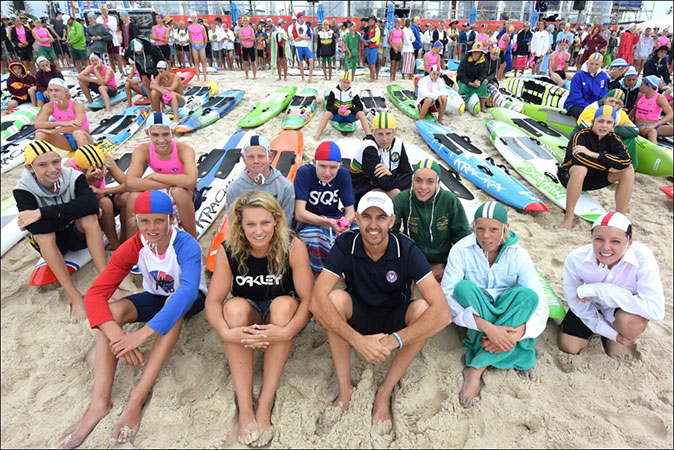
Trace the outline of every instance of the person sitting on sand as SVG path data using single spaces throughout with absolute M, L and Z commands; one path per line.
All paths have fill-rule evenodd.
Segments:
M 394 230 L 399 230 L 402 224 L 404 233 L 414 240 L 430 264 L 434 276 L 439 283 L 442 279 L 445 265 L 450 249 L 460 240 L 471 233 L 464 209 L 457 197 L 451 191 L 440 188 L 440 179 L 441 169 L 439 164 L 431 159 L 423 159 L 413 166 L 412 188 L 402 191 L 393 200 L 394 210 L 396 218 L 393 226 Z
M 640 93 L 637 99 L 635 107 L 630 113 L 630 118 L 634 119 L 636 124 L 639 129 L 639 134 L 654 143 L 657 143 L 657 136 L 674 136 L 674 128 L 671 123 L 674 117 L 672 108 L 664 95 L 658 93 L 659 79 L 656 75 L 650 75 L 643 78 L 640 89 Z
M 610 79 L 606 72 L 600 69 L 603 63 L 603 55 L 600 53 L 595 53 L 589 57 L 585 66 L 579 70 L 572 78 L 569 93 L 565 101 L 564 106 L 569 115 L 577 119 L 586 106 L 605 97 L 608 90 L 608 84 Z
M 639 134 L 638 128 L 633 124 L 628 115 L 623 109 L 625 98 L 623 91 L 618 89 L 613 89 L 608 91 L 607 95 L 598 102 L 594 102 L 586 107 L 577 120 L 577 125 L 574 132 L 584 128 L 592 127 L 592 122 L 598 108 L 605 105 L 612 107 L 619 115 L 619 120 L 614 126 L 614 131 L 626 148 L 632 160 L 632 164 L 636 169 L 638 166 L 638 160 L 636 150 L 636 138 Z
M 444 79 L 440 75 L 440 66 L 436 64 L 429 67 L 429 74 L 420 79 L 418 85 L 417 99 L 415 104 L 416 108 L 419 112 L 419 119 L 425 118 L 427 113 L 438 112 L 437 123 L 443 124 L 442 120 L 447 106 L 448 96 Z
M 396 131 L 396 120 L 391 112 L 381 112 L 376 114 L 372 121 L 373 135 L 369 135 L 364 138 L 361 147 L 351 162 L 350 171 L 357 205 L 360 198 L 369 191 L 375 189 L 384 191 L 390 198 L 394 198 L 403 190 L 410 188 L 412 181 L 412 171 L 402 139 L 395 137 Z
M 475 93 L 479 97 L 481 112 L 487 112 L 486 107 L 486 98 L 488 97 L 487 86 L 487 79 L 489 64 L 486 57 L 486 53 L 481 43 L 475 43 L 468 53 L 461 61 L 457 70 L 456 76 L 459 87 L 459 94 L 467 100 Z
M 98 271 L 102 272 L 106 265 L 106 258 L 101 231 L 98 220 L 99 209 L 97 200 L 88 183 L 91 173 L 83 174 L 61 164 L 61 157 L 54 147 L 46 141 L 36 140 L 27 146 L 24 153 L 26 161 L 22 175 L 13 192 L 19 213 L 18 218 L 19 229 L 30 231 L 30 243 L 40 253 L 67 295 L 71 305 L 70 322 L 76 323 L 86 318 L 85 307 L 83 297 L 71 278 L 62 255 L 69 251 L 87 248 Z
M 342 161 L 340 147 L 332 141 L 324 141 L 316 149 L 312 163 L 304 165 L 298 169 L 294 182 L 295 194 L 295 204 L 294 213 L 297 226 L 298 237 L 307 247 L 309 254 L 309 260 L 313 271 L 320 273 L 337 236 L 350 228 L 355 218 L 354 197 L 350 174 L 347 168 L 341 167 Z
M 9 75 L 6 83 L 8 92 L 10 96 L 10 100 L 7 105 L 7 109 L 15 108 L 21 104 L 30 103 L 37 106 L 36 96 L 37 80 L 26 69 L 21 62 L 16 61 L 9 63 Z
M 116 422 L 109 440 L 109 444 L 133 443 L 139 430 L 143 412 L 149 401 L 154 384 L 179 337 L 183 321 L 201 311 L 204 306 L 206 286 L 201 260 L 201 250 L 197 241 L 186 232 L 175 227 L 172 202 L 168 195 L 159 191 L 146 191 L 135 199 L 133 210 L 139 231 L 116 250 L 107 266 L 88 290 L 84 299 L 90 326 L 99 330 L 95 357 L 93 386 L 90 403 L 83 417 L 76 425 L 74 430 L 61 443 L 59 448 L 74 448 L 80 445 L 112 408 L 111 398 L 114 378 L 118 361 L 135 368 L 143 367 L 140 379 L 131 392 L 121 416 Z M 127 296 L 109 304 L 112 293 L 130 273 L 135 264 L 141 273 L 144 292 Z M 153 336 L 155 337 L 147 362 L 138 348 Z M 122 327 L 127 323 L 146 322 L 142 327 L 126 333 Z
M 465 408 L 472 406 L 474 399 L 479 395 L 482 383 L 481 376 L 489 366 L 501 369 L 514 369 L 523 377 L 532 380 L 536 379 L 533 370 L 536 358 L 535 345 L 547 322 L 549 309 L 540 286 L 538 274 L 528 252 L 518 244 L 518 236 L 509 227 L 507 211 L 503 205 L 493 200 L 481 205 L 475 213 L 473 225 L 473 233 L 461 240 L 450 250 L 442 282 L 442 288 L 450 307 L 453 323 L 468 330 L 463 343 L 467 350 L 465 357 L 464 382 L 459 397 L 460 404 Z
M 77 77 L 80 86 L 87 99 L 89 104 L 94 103 L 90 91 L 98 93 L 101 97 L 105 106 L 105 111 L 111 111 L 110 98 L 116 96 L 118 92 L 116 79 L 113 71 L 110 66 L 105 65 L 99 55 L 92 53 L 89 57 L 90 65 L 85 68 L 82 72 L 78 73 Z
M 563 221 L 560 227 L 564 229 L 571 229 L 573 225 L 575 207 L 582 191 L 600 189 L 618 181 L 618 186 L 615 192 L 616 209 L 620 212 L 626 213 L 634 184 L 635 174 L 628 151 L 614 131 L 614 124 L 618 122 L 618 114 L 612 107 L 605 105 L 597 109 L 590 128 L 585 128 L 575 133 L 568 144 L 565 158 L 563 163 L 558 169 L 558 177 L 563 186 L 567 188 L 566 209 Z
M 228 215 L 236 199 L 245 192 L 253 190 L 259 190 L 269 193 L 278 201 L 282 208 L 289 227 L 292 226 L 293 213 L 295 205 L 295 193 L 293 183 L 283 176 L 275 167 L 271 166 L 270 145 L 267 139 L 261 136 L 253 135 L 243 144 L 242 158 L 246 167 L 242 175 L 233 181 L 229 187 L 225 199 L 225 207 Z
M 47 141 L 59 149 L 69 149 L 74 150 L 81 146 L 94 143 L 89 131 L 89 123 L 84 105 L 72 99 L 64 80 L 60 78 L 52 78 L 48 84 L 48 90 L 51 101 L 43 106 L 34 121 L 34 125 L 36 130 L 35 139 Z M 51 116 L 53 121 L 49 120 Z
M 184 89 L 180 76 L 170 70 L 166 61 L 159 61 L 157 64 L 158 75 L 150 82 L 150 99 L 154 110 L 163 111 L 163 104 L 170 105 L 173 112 L 173 123 L 179 122 L 179 108 L 185 104 Z
M 269 444 L 274 434 L 271 418 L 277 387 L 285 364 L 291 350 L 294 337 L 305 327 L 311 317 L 309 310 L 313 282 L 306 246 L 291 232 L 281 206 L 273 196 L 263 191 L 248 191 L 237 198 L 229 212 L 231 223 L 228 238 L 216 255 L 215 269 L 206 300 L 207 319 L 224 343 L 236 395 L 238 410 L 238 440 L 241 444 L 261 447 Z M 264 350 L 262 386 L 255 411 L 253 405 L 253 374 L 254 352 L 255 348 Z M 225 301 L 231 289 L 232 297 Z
M 159 62 L 163 60 L 163 55 L 157 46 L 148 43 L 136 38 L 131 41 L 125 53 L 125 57 L 129 60 L 136 70 L 130 70 L 125 82 L 125 89 L 127 96 L 127 106 L 131 108 L 133 95 L 132 90 L 138 94 L 146 96 L 150 89 L 150 85 L 152 77 L 156 77 L 158 73 L 157 67 Z M 159 102 L 151 105 L 153 111 L 159 111 Z
M 49 102 L 48 83 L 53 78 L 64 78 L 60 71 L 56 67 L 56 66 L 44 57 L 42 55 L 36 59 L 36 65 L 39 67 L 36 75 L 36 90 L 35 94 L 37 103 L 37 106 L 42 107 L 44 104 Z
M 646 328 L 649 322 L 661 322 L 665 316 L 664 294 L 658 264 L 651 250 L 644 244 L 633 241 L 632 226 L 628 218 L 619 212 L 608 212 L 599 217 L 592 225 L 591 242 L 571 252 L 565 260 L 563 272 L 563 286 L 569 309 L 561 324 L 558 340 L 559 349 L 566 353 L 577 354 L 588 345 L 593 334 L 601 334 L 606 353 L 610 356 L 624 355 L 627 346 L 633 344 Z
M 330 90 L 330 92 L 325 100 L 325 112 L 320 122 L 315 136 L 315 140 L 319 140 L 321 135 L 329 121 L 352 123 L 359 119 L 366 135 L 370 134 L 370 127 L 363 109 L 364 109 L 358 93 L 351 87 L 352 77 L 351 73 L 345 71 L 340 76 L 339 84 Z
M 549 71 L 551 80 L 559 87 L 565 87 L 565 80 L 571 80 L 572 78 L 571 74 L 567 74 L 566 70 L 568 70 L 568 63 L 570 59 L 570 55 L 567 50 L 568 46 L 568 42 L 564 40 L 557 42 L 557 49 L 549 56 L 550 71 Z
M 348 409 L 353 389 L 351 382 L 350 347 L 354 348 L 369 364 L 381 363 L 396 349 L 395 355 L 383 381 L 377 390 L 372 411 L 372 422 L 380 433 L 387 434 L 393 429 L 391 398 L 393 390 L 428 339 L 438 333 L 451 322 L 449 307 L 425 257 L 410 238 L 391 229 L 395 219 L 392 201 L 385 193 L 374 191 L 366 194 L 361 200 L 356 217 L 360 230 L 344 232 L 337 238 L 314 288 L 310 310 L 326 329 L 335 369 L 339 393 L 333 404 L 344 411 Z M 412 282 L 417 287 L 422 298 L 412 299 Z M 346 284 L 346 289 L 333 289 L 342 276 Z
M 624 110 L 629 115 L 636 104 L 636 103 L 640 90 L 641 81 L 638 76 L 636 69 L 633 67 L 629 67 L 620 81 L 620 88 L 625 95 Z
M 126 186 L 130 194 L 127 200 L 127 211 L 132 209 L 136 199 L 141 193 L 151 189 L 165 191 L 175 204 L 177 220 L 184 230 L 196 238 L 195 212 L 201 204 L 201 196 L 196 187 L 198 174 L 193 147 L 184 142 L 179 142 L 173 139 L 173 124 L 167 116 L 159 112 L 154 112 L 148 116 L 146 124 L 146 132 L 151 142 L 140 144 L 133 152 L 132 160 L 126 174 Z M 127 239 L 137 232 L 136 224 L 129 222 Z M 144 168 L 148 165 L 153 173 L 143 177 Z

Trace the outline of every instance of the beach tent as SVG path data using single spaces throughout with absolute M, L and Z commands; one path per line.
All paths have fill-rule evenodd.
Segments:
M 659 27 L 660 31 L 669 26 L 671 32 L 672 25 L 674 18 L 674 14 L 670 14 L 663 17 L 654 18 L 650 20 L 637 24 L 637 27 L 643 30 L 647 27 L 653 28 L 655 27 Z

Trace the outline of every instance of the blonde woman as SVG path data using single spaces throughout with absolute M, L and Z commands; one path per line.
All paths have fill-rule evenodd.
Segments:
M 293 339 L 310 320 L 309 303 L 313 285 L 313 278 L 305 245 L 289 230 L 282 208 L 274 197 L 264 191 L 250 191 L 241 195 L 233 204 L 229 213 L 231 221 L 228 239 L 216 256 L 215 269 L 206 300 L 206 313 L 209 322 L 224 342 L 238 404 L 238 441 L 244 445 L 265 446 L 271 441 L 273 434 L 271 415 L 275 394 L 282 371 L 291 349 Z M 258 399 L 257 412 L 253 407 L 253 351 L 257 348 L 265 351 L 262 388 Z M 222 305 L 231 290 L 232 296 Z
M 191 25 L 187 28 L 188 32 L 189 42 L 191 45 L 192 57 L 196 71 L 196 82 L 198 83 L 200 79 L 200 63 L 203 70 L 203 82 L 207 82 L 207 65 L 206 58 L 207 30 L 202 25 L 197 22 L 197 17 L 196 13 L 192 13 L 191 18 Z

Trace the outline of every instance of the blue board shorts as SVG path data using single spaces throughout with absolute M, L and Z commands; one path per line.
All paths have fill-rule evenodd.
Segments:
M 195 45 L 193 44 L 192 46 L 194 50 L 199 51 L 205 48 L 205 45 Z
M 147 292 L 143 292 L 125 297 L 132 302 L 137 312 L 137 317 L 135 322 L 148 322 L 162 309 L 169 296 L 158 295 Z M 196 314 L 204 309 L 205 295 L 199 290 L 198 297 L 184 316 L 186 319 Z
M 301 61 L 312 59 L 312 53 L 310 48 L 306 47 L 296 47 L 297 55 L 298 59 Z
M 356 116 L 352 113 L 346 116 L 338 115 L 334 115 L 332 119 L 331 120 L 335 122 L 341 122 L 352 123 L 356 121 L 357 120 Z
M 72 134 L 68 133 L 67 134 L 63 134 L 63 135 L 68 141 L 70 145 L 72 150 L 76 150 L 78 147 L 78 145 L 75 139 Z
M 368 64 L 369 65 L 375 65 L 377 61 L 378 52 L 378 48 L 376 47 L 374 48 L 367 48 L 366 51 L 366 56 Z
M 50 102 L 50 100 L 44 96 L 42 92 L 38 91 L 37 93 L 36 91 L 36 97 L 37 101 L 42 101 L 46 103 Z

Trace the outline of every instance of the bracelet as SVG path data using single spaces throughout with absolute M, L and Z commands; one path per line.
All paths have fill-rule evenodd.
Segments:
M 401 338 L 398 334 L 399 333 L 395 332 L 391 335 L 394 336 L 398 342 L 399 346 L 399 349 L 403 348 L 403 342 Z

